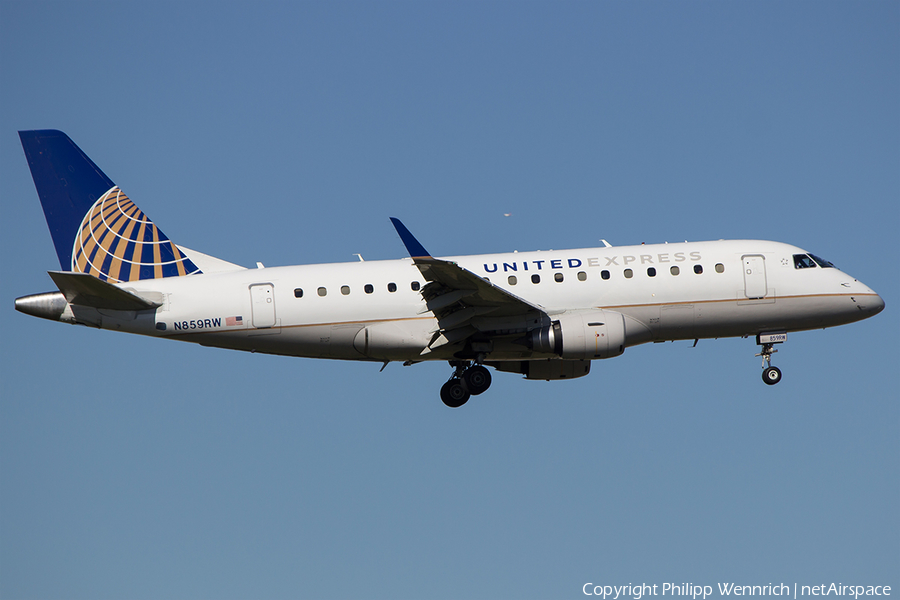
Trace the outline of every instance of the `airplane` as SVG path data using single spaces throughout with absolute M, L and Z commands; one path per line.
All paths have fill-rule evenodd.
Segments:
M 453 372 L 439 392 L 444 404 L 455 409 L 490 388 L 491 370 L 521 374 L 528 380 L 561 380 L 587 376 L 593 360 L 618 357 L 629 347 L 650 342 L 753 336 L 761 349 L 763 382 L 772 386 L 782 380 L 782 372 L 771 364 L 776 345 L 786 342 L 788 333 L 847 324 L 881 313 L 885 302 L 873 290 L 820 257 L 787 243 L 752 240 L 711 241 L 604 247 L 434 258 L 398 219 L 390 218 L 410 257 L 399 259 L 311 265 L 247 268 L 174 244 L 91 160 L 66 134 L 52 129 L 18 132 L 62 268 L 48 273 L 59 290 L 16 298 L 15 309 L 28 315 L 73 324 L 196 343 L 205 346 L 281 355 L 388 363 L 448 362 Z

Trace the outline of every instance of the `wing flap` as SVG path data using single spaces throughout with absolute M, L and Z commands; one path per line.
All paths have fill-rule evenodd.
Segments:
M 436 312 L 459 301 L 466 297 L 477 293 L 477 290 L 460 290 L 450 291 L 432 297 L 426 301 L 426 308 L 422 310 L 419 314 L 423 314 L 426 312 Z

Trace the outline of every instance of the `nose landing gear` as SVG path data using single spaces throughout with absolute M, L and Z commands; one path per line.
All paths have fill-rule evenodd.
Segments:
M 481 364 L 473 364 L 467 361 L 451 361 L 450 365 L 455 368 L 453 376 L 442 386 L 440 393 L 441 399 L 446 406 L 453 408 L 457 408 L 465 404 L 472 395 L 478 395 L 484 392 L 490 387 L 492 379 L 489 370 Z
M 782 374 L 780 369 L 771 365 L 771 355 L 777 352 L 773 345 L 786 341 L 786 333 L 777 333 L 773 334 L 761 334 L 757 336 L 757 343 L 762 346 L 762 351 L 755 356 L 763 358 L 762 367 L 763 365 L 762 379 L 768 385 L 774 385 L 781 381 Z
M 782 374 L 779 368 L 773 366 L 769 366 L 763 370 L 762 378 L 765 383 L 769 385 L 773 385 L 777 383 L 781 380 Z

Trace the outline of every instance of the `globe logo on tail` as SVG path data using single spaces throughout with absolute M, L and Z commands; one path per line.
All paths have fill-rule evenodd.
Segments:
M 191 260 L 173 243 L 164 234 L 116 185 L 100 197 L 90 208 L 81 223 L 74 242 L 71 270 L 90 274 L 112 283 L 186 275 L 201 272 Z

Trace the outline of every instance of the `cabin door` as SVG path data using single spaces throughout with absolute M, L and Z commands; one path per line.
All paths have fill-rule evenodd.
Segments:
M 276 318 L 274 298 L 274 288 L 272 284 L 258 284 L 250 286 L 253 326 L 257 328 L 269 328 L 274 326 L 276 322 Z
M 767 282 L 764 256 L 759 255 L 748 255 L 742 257 L 744 274 L 745 294 L 748 298 L 753 299 L 762 298 L 767 295 Z

